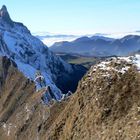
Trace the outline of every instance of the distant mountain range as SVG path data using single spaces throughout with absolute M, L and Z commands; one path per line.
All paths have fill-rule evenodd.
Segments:
M 111 38 L 119 39 L 125 36 L 130 35 L 140 35 L 140 31 L 138 29 L 137 31 L 129 32 L 121 32 L 115 33 L 117 32 L 113 33 L 97 33 L 89 34 L 81 35 L 65 34 L 59 34 L 47 32 L 37 32 L 31 33 L 35 36 L 40 39 L 43 43 L 49 47 L 53 45 L 53 44 L 57 42 L 68 41 L 73 41 L 78 38 L 85 36 L 90 37 L 94 36 L 102 38 L 102 37 L 106 37 Z
M 55 42 L 68 41 L 72 41 L 80 37 L 82 37 L 77 35 L 72 35 L 58 34 L 54 34 L 46 32 L 36 32 L 38 33 L 33 33 L 34 37 L 35 36 L 43 42 L 43 43 L 49 47 L 53 45 Z
M 135 52 L 139 50 L 140 50 L 140 36 L 136 35 L 128 35 L 120 39 L 116 39 L 102 36 L 97 36 L 87 37 L 87 36 L 79 38 L 71 42 L 65 41 L 61 42 L 57 42 L 50 47 L 50 50 L 54 51 L 52 52 L 70 53 L 78 54 L 86 56 L 110 56 L 114 55 L 119 56 L 125 56 Z

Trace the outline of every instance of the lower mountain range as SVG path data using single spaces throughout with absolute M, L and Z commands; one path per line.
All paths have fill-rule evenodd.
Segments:
M 124 37 L 119 39 L 110 38 L 102 36 L 97 36 L 87 37 L 87 36 L 79 38 L 75 40 L 70 42 L 66 41 L 58 42 L 54 43 L 49 49 L 56 53 L 62 53 L 77 54 L 85 56 L 100 56 L 100 57 L 116 55 L 117 56 L 126 56 L 131 54 L 140 50 L 140 36 L 136 35 L 128 35 Z

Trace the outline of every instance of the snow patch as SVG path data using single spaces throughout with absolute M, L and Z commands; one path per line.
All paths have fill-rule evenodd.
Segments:
M 10 136 L 11 134 L 12 132 L 12 135 L 14 130 L 17 126 L 11 123 L 4 123 L 3 126 L 2 126 L 4 131 L 7 136 Z
M 136 54 L 135 57 L 134 61 L 133 61 L 136 66 L 137 66 L 139 72 L 140 70 L 140 55 L 138 54 Z
M 111 60 L 104 61 L 92 67 L 92 72 L 96 72 L 97 70 L 101 70 L 105 72 L 101 75 L 104 77 L 109 77 L 110 75 L 110 73 L 107 73 L 111 71 L 117 72 L 123 74 L 125 74 L 129 69 L 131 65 L 135 65 L 136 66 L 138 71 L 140 71 L 140 55 L 138 54 L 134 55 L 136 56 L 123 57 L 111 58 Z M 115 63 L 116 65 L 115 67 L 113 64 L 113 67 L 111 63 Z M 89 77 L 91 74 L 90 72 Z

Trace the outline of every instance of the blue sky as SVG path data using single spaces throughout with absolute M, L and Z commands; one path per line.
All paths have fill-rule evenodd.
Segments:
M 88 34 L 97 33 L 120 32 L 124 32 L 131 31 L 140 30 L 140 11 L 139 13 L 140 5 L 140 0 L 0 0 L 0 7 L 4 4 L 6 5 L 10 14 L 12 19 L 16 21 L 22 22 L 33 32 L 41 31 L 45 31 L 53 33 L 57 33 L 78 34 Z

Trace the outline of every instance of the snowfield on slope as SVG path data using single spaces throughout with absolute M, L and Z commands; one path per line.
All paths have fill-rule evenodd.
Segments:
M 134 63 L 137 67 L 140 72 L 140 55 L 136 54 L 135 57 L 136 59 L 133 61 Z
M 0 14 L 0 55 L 2 56 L 6 56 L 11 59 L 16 63 L 18 68 L 24 75 L 32 80 L 34 80 L 36 71 L 39 70 L 41 73 L 45 78 L 46 83 L 50 86 L 55 95 L 57 99 L 61 99 L 62 95 L 60 89 L 56 86 L 55 81 L 57 81 L 57 77 L 60 75 L 64 75 L 62 74 L 65 73 L 68 75 L 70 74 L 74 71 L 73 70 L 72 66 L 64 61 L 59 57 L 55 56 L 51 51 L 49 51 L 48 47 L 41 42 L 40 40 L 35 37 L 31 35 L 30 31 L 21 23 L 13 22 L 10 18 L 7 22 Z M 7 9 L 4 7 L 1 12 L 5 12 L 6 17 L 8 14 Z M 12 24 L 9 24 L 9 20 L 10 20 Z

